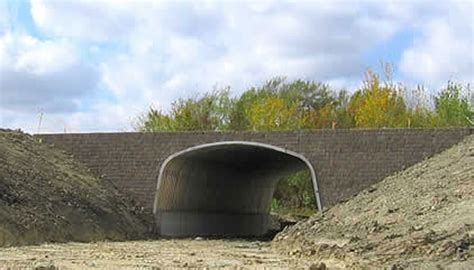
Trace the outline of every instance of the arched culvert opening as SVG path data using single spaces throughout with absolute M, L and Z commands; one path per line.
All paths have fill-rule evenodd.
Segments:
M 206 144 L 192 147 L 174 154 L 167 158 L 160 169 L 157 186 L 154 208 L 154 212 L 157 222 L 158 230 L 161 235 L 177 237 L 196 236 L 262 236 L 269 230 L 269 213 L 274 191 L 279 180 L 301 170 L 308 169 L 311 174 L 318 209 L 321 210 L 321 206 L 315 172 L 310 162 L 303 156 L 294 152 L 267 144 L 239 141 L 231 141 Z

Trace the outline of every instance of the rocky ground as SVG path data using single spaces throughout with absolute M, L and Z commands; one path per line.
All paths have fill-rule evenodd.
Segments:
M 399 269 L 411 268 L 420 269 L 474 269 L 474 134 L 456 146 L 395 175 L 389 177 L 353 198 L 330 209 L 324 213 L 315 215 L 308 220 L 287 228 L 274 238 L 273 247 L 281 253 L 301 258 L 309 258 L 330 264 L 336 262 L 341 266 L 352 269 L 380 268 Z
M 42 143 L 30 135 L 16 131 L 0 129 L 0 246 L 35 244 L 45 242 L 86 241 L 107 240 L 143 239 L 149 237 L 150 230 L 153 226 L 151 216 L 145 213 L 126 197 L 122 196 L 111 183 L 94 177 L 89 171 L 62 152 Z
M 39 246 L 12 247 L 0 250 L 0 269 L 10 268 L 15 269 L 21 268 L 52 269 L 82 269 L 86 268 L 107 269 L 170 269 L 183 268 L 206 269 L 308 269 L 312 264 L 310 260 L 305 260 L 275 253 L 270 246 L 270 242 L 265 242 L 242 240 L 203 240 L 198 238 L 191 240 L 167 240 L 89 243 L 47 244 Z

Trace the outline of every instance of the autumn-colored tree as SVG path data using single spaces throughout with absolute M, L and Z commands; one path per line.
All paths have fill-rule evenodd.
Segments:
M 356 127 L 367 128 L 396 127 L 408 127 L 408 119 L 407 110 L 403 96 L 402 88 L 392 83 L 390 79 L 381 82 L 379 75 L 368 68 L 365 77 L 363 87 L 354 94 L 351 99 L 348 110 L 354 117 Z
M 263 86 L 256 88 L 252 88 L 243 93 L 241 97 L 236 101 L 231 117 L 230 129 L 239 130 L 273 130 L 296 129 L 308 129 L 328 126 L 320 123 L 331 123 L 333 116 L 334 105 L 336 99 L 333 92 L 328 85 L 316 82 L 299 80 L 287 83 L 285 79 L 280 77 L 267 81 Z M 326 112 L 318 113 L 324 106 Z
M 299 113 L 298 108 L 296 103 L 286 102 L 286 100 L 276 95 L 269 95 L 262 98 L 252 104 L 248 111 L 250 130 L 286 130 L 299 129 L 301 125 L 301 120 Z

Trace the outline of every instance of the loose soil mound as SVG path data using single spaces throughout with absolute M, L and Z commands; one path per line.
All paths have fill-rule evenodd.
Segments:
M 474 173 L 474 134 L 457 145 L 396 175 L 391 176 L 351 199 L 292 227 L 288 227 L 274 238 L 273 247 L 282 252 L 296 256 L 309 257 L 334 265 L 350 268 L 388 268 L 394 269 L 411 268 L 440 268 L 468 269 L 474 266 Z
M 0 129 L 0 246 L 32 244 L 46 242 L 85 241 L 138 239 L 147 237 L 152 227 L 152 219 L 124 196 L 110 183 L 92 176 L 86 168 L 74 161 L 64 153 L 40 142 L 31 136 L 20 132 Z

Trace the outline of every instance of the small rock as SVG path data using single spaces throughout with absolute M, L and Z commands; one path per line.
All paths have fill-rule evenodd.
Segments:
M 386 238 L 383 239 L 393 239 L 398 238 L 403 236 L 399 234 L 391 233 L 393 234 L 390 234 L 384 237 Z
M 402 270 L 405 269 L 401 266 L 397 264 L 393 264 L 390 268 L 392 270 Z
M 353 243 L 356 242 L 360 241 L 362 239 L 356 235 L 355 235 L 351 237 L 350 236 L 349 242 Z
M 370 187 L 367 191 L 368 193 L 372 193 L 376 191 L 377 189 L 378 188 L 371 186 L 373 187 Z
M 193 239 L 196 241 L 200 241 L 204 239 L 201 237 L 197 237 Z
M 289 255 L 295 255 L 300 253 L 301 251 L 299 249 L 295 249 L 291 251 L 290 250 Z
M 317 263 L 313 264 L 309 267 L 309 270 L 326 270 L 327 268 L 326 264 L 322 262 Z
M 317 251 L 320 252 L 330 249 L 330 246 L 328 244 L 324 243 L 320 244 L 317 246 Z
M 387 210 L 387 213 L 394 213 L 398 211 L 400 209 L 398 208 L 391 208 Z
M 39 262 L 35 264 L 34 269 L 37 270 L 54 270 L 59 269 L 51 262 Z

